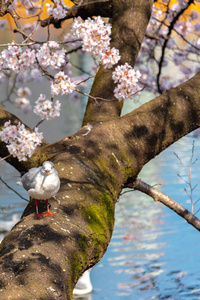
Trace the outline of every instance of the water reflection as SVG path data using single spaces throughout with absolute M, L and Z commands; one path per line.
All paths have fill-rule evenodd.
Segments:
M 193 299 L 200 299 L 199 278 L 199 273 L 198 266 L 200 262 L 198 251 L 200 245 L 198 232 L 179 217 L 161 204 L 154 201 L 140 193 L 132 192 L 134 193 L 124 195 L 117 204 L 116 211 L 116 221 L 114 233 L 111 242 L 107 252 L 101 261 L 94 269 L 91 275 L 94 286 L 93 300 L 106 299 L 110 299 L 108 295 L 115 299 L 172 299 L 176 300 Z M 178 153 L 186 167 L 189 166 L 192 144 L 193 139 L 189 135 L 171 147 L 155 160 L 149 163 L 143 171 L 141 178 L 151 184 L 164 184 L 160 188 L 163 192 L 167 193 L 178 202 L 190 209 L 188 202 L 188 198 L 184 192 L 184 184 L 176 174 L 182 172 L 180 164 L 173 152 Z M 199 180 L 199 164 L 194 166 L 193 172 L 194 184 L 196 179 Z M 200 141 L 197 140 L 195 147 L 195 158 L 200 154 Z M 162 174 L 160 180 L 158 174 Z
M 83 296 L 75 296 L 74 295 L 73 300 L 92 300 L 92 294 L 91 293 Z

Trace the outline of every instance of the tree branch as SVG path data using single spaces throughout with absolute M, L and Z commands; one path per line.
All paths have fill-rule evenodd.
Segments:
M 160 80 L 162 68 L 163 63 L 165 55 L 165 52 L 167 48 L 167 44 L 172 33 L 174 29 L 174 27 L 176 23 L 179 19 L 189 7 L 190 5 L 194 3 L 194 0 L 189 0 L 186 6 L 179 11 L 176 15 L 171 22 L 169 27 L 168 28 L 167 38 L 164 41 L 162 48 L 161 57 L 160 59 L 158 68 L 159 68 L 157 76 L 157 85 L 159 93 L 160 93 L 164 92 L 161 90 L 160 84 Z
M 68 19 L 74 18 L 79 16 L 83 19 L 87 19 L 87 17 L 98 16 L 106 17 L 111 18 L 112 16 L 112 0 L 84 0 L 82 1 L 73 1 L 76 5 L 72 6 L 69 10 L 64 18 L 58 20 L 53 18 L 54 17 L 50 17 L 42 21 L 41 22 L 41 26 L 44 27 L 50 24 L 53 24 L 55 28 L 59 28 L 62 26 L 62 22 Z
M 113 0 L 112 32 L 112 36 L 111 47 L 115 47 L 119 50 L 121 57 L 119 64 L 129 63 L 133 67 L 134 67 L 139 50 L 144 37 L 151 13 L 153 2 L 152 0 L 144 0 L 136 1 L 131 0 L 123 1 Z M 120 116 L 123 103 L 118 101 L 111 102 L 99 101 L 100 107 L 97 109 L 96 105 L 92 99 L 89 98 L 83 122 L 83 126 L 88 123 L 104 121 Z M 113 99 L 114 97 L 113 91 L 115 86 L 112 77 L 113 68 L 111 69 L 105 69 L 101 66 L 97 74 L 90 93 L 94 97 L 100 97 L 104 99 Z
M 165 194 L 153 187 L 149 185 L 141 180 L 137 179 L 135 182 L 129 183 L 125 187 L 133 188 L 142 192 L 148 195 L 154 199 L 154 201 L 158 201 L 164 204 L 183 218 L 190 224 L 198 230 L 200 231 L 200 220 L 191 213 L 181 205 L 171 198 Z

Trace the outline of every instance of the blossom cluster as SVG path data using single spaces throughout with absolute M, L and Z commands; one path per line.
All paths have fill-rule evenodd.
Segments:
M 42 143 L 42 139 L 43 137 L 42 133 L 38 133 L 38 128 L 35 128 L 33 132 L 31 132 L 25 128 L 24 124 L 18 123 L 18 125 L 11 125 L 11 121 L 7 121 L 9 122 L 5 122 L 4 127 L 2 131 L 0 131 L 0 136 L 1 140 L 7 144 L 7 148 L 9 152 L 13 157 L 17 157 L 19 161 L 26 161 L 28 157 L 31 157 L 36 147 Z
M 49 120 L 55 118 L 56 116 L 60 116 L 60 108 L 61 104 L 58 99 L 53 105 L 53 102 L 50 100 L 46 99 L 46 96 L 42 94 L 40 94 L 40 97 L 36 100 L 36 104 L 33 111 L 35 114 L 40 116 L 43 121 L 44 119 Z
M 84 21 L 79 17 L 74 19 L 72 27 L 72 34 L 76 36 L 82 40 L 83 45 L 82 47 L 84 51 L 89 52 L 93 56 L 100 56 L 102 60 L 102 64 L 103 64 L 105 68 L 110 68 L 119 61 L 120 57 L 118 49 L 114 48 L 110 48 L 111 32 L 111 25 L 105 23 L 100 16 L 92 18 L 88 18 Z
M 4 49 L 1 53 L 0 58 L 0 68 L 3 69 L 8 69 L 12 70 L 16 72 L 23 71 L 32 68 L 35 62 L 35 50 L 27 49 L 23 52 L 21 47 L 17 46 L 13 43 L 12 44 L 8 46 L 8 49 Z
M 49 42 L 43 44 L 38 50 L 36 55 L 37 59 L 41 66 L 45 67 L 49 67 L 52 69 L 59 69 L 65 62 L 65 56 L 66 52 L 64 49 L 56 50 L 60 47 L 58 43 L 53 41 L 49 41 Z
M 64 72 L 60 71 L 54 76 L 54 80 L 55 82 L 51 84 L 51 91 L 52 95 L 58 95 L 60 92 L 63 96 L 63 94 L 69 94 L 73 92 L 76 86 L 76 84 L 75 82 L 71 80 L 69 76 L 64 74 Z
M 70 7 L 66 5 L 65 4 L 62 0 L 54 0 L 54 3 L 47 3 L 46 6 L 48 7 L 47 12 L 51 17 L 52 15 L 54 19 L 61 19 L 65 17 L 67 12 L 68 11 Z
M 27 112 L 31 111 L 32 107 L 30 104 L 30 100 L 26 98 L 29 97 L 31 94 L 31 90 L 27 87 L 23 87 L 25 88 L 20 87 L 17 92 L 18 98 L 15 99 L 15 102 L 17 106 L 18 107 L 25 113 L 29 113 Z
M 162 92 L 181 83 L 187 79 L 191 78 L 199 69 L 199 59 L 198 59 L 200 47 L 200 38 L 198 37 L 200 32 L 200 16 L 198 10 L 186 9 L 189 2 L 181 0 L 177 0 L 177 3 L 169 6 L 169 0 L 164 0 L 160 6 L 155 4 L 153 8 L 153 13 L 148 26 L 146 37 L 144 38 L 140 52 L 138 56 L 136 66 L 140 71 L 142 75 L 142 82 L 145 86 L 145 89 L 155 93 Z M 171 30 L 170 25 L 174 19 L 181 11 L 183 10 L 182 16 L 178 18 L 171 32 L 168 31 Z M 158 55 L 164 44 L 166 48 L 165 47 L 164 55 L 159 62 Z M 173 68 L 178 73 L 176 77 L 172 76 L 169 71 Z M 162 68 L 161 76 L 158 81 L 158 70 Z M 183 47 L 182 40 L 183 38 L 186 42 Z
M 141 76 L 140 72 L 138 70 L 136 71 L 127 63 L 124 64 L 116 67 L 114 73 L 113 71 L 112 77 L 115 83 L 118 83 L 114 90 L 114 94 L 115 98 L 119 100 L 119 101 L 124 100 L 131 97 L 140 90 L 139 89 L 138 81 Z

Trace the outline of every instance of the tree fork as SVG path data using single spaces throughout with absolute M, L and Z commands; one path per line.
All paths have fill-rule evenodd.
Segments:
M 87 269 L 99 261 L 106 250 L 111 237 L 114 224 L 114 207 L 120 193 L 125 184 L 135 180 L 143 165 L 162 151 L 179 138 L 198 127 L 200 123 L 200 98 L 199 89 L 200 73 L 189 81 L 155 99 L 129 114 L 125 116 L 91 126 L 85 126 L 75 134 L 56 143 L 39 147 L 32 158 L 34 162 L 44 159 L 48 159 L 53 161 L 61 179 L 61 189 L 57 196 L 57 200 L 51 200 L 51 211 L 57 213 L 56 218 L 46 218 L 39 220 L 34 219 L 35 211 L 34 202 L 30 201 L 20 221 L 6 237 L 1 244 L 0 279 L 1 286 L 0 295 L 2 300 L 10 299 L 71 299 L 74 286 L 80 275 Z M 175 120 L 182 125 L 182 130 L 178 132 Z M 196 110 L 196 118 L 191 120 L 191 116 Z M 46 208 L 40 202 L 40 211 Z M 158 117 L 154 119 L 157 111 Z

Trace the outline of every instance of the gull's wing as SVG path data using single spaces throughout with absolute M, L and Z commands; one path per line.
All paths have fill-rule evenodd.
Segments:
M 42 167 L 38 167 L 40 168 L 33 168 L 31 169 L 26 173 L 22 176 L 21 181 L 24 188 L 28 191 L 28 190 L 33 188 L 34 189 L 35 187 L 37 175 L 39 175 L 41 171 Z

